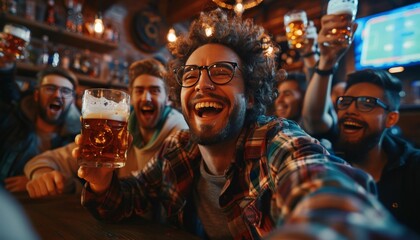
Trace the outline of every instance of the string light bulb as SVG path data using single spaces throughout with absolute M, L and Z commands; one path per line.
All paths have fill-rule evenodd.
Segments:
M 236 0 L 235 3 L 236 4 L 228 3 L 227 4 L 227 0 L 211 0 L 215 3 L 220 7 L 232 10 L 234 10 L 237 15 L 240 16 L 246 10 L 254 7 L 261 3 L 264 0 Z
M 170 28 L 167 35 L 167 40 L 172 43 L 176 41 L 177 39 L 176 33 L 174 28 Z
M 235 5 L 234 8 L 234 12 L 238 15 L 242 15 L 242 14 L 244 11 L 244 7 L 242 3 L 242 0 L 237 0 Z
M 202 27 L 204 28 L 205 34 L 208 38 L 209 37 L 213 35 L 213 27 L 211 27 L 211 26 L 207 24 L 203 24 Z
M 104 31 L 104 25 L 100 12 L 95 19 L 94 22 L 94 29 L 95 33 L 100 34 L 102 34 Z

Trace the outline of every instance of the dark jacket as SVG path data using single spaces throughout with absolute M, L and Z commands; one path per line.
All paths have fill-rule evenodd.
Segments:
M 388 156 L 388 162 L 384 169 L 380 180 L 377 184 L 379 197 L 380 200 L 400 222 L 411 228 L 420 234 L 420 150 L 415 148 L 405 140 L 397 136 L 389 134 L 386 134 L 383 142 L 385 151 Z
M 11 176 L 22 175 L 24 166 L 27 161 L 36 155 L 40 153 L 38 149 L 38 140 L 35 125 L 35 120 L 37 108 L 32 94 L 25 95 L 20 93 L 19 89 L 14 79 L 14 69 L 0 70 L 0 185 L 3 185 L 4 179 Z M 57 137 L 52 140 L 51 147 L 56 148 L 74 141 L 75 135 L 80 132 L 80 113 L 74 104 L 73 104 Z

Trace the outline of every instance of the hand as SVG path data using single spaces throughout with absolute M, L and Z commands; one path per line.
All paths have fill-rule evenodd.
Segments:
M 53 196 L 61 194 L 64 192 L 65 185 L 66 179 L 61 172 L 52 169 L 44 170 L 40 169 L 35 172 L 32 179 L 27 183 L 26 188 L 31 198 L 39 198 L 49 196 Z
M 22 175 L 21 176 L 17 176 L 11 177 L 5 179 L 5 187 L 8 191 L 13 192 L 21 192 L 26 191 L 26 185 L 28 181 L 28 179 L 26 176 Z
M 81 166 L 78 171 L 78 177 L 85 179 L 89 183 L 91 190 L 98 194 L 105 192 L 109 187 L 111 182 L 114 169 L 112 168 L 107 168 L 103 167 L 99 168 L 90 168 Z M 79 147 L 76 147 L 72 153 L 73 157 L 77 159 L 80 156 Z M 76 136 L 75 141 L 76 145 L 80 145 L 82 141 L 83 135 L 80 134 Z
M 329 69 L 333 67 L 341 58 L 350 46 L 340 45 L 326 46 L 323 44 L 324 42 L 337 40 L 339 36 L 331 33 L 334 29 L 342 29 L 348 26 L 351 20 L 344 17 L 340 15 L 334 15 L 332 14 L 323 16 L 321 20 L 321 28 L 318 35 L 318 45 L 320 52 L 320 66 L 327 66 L 321 69 Z M 351 31 L 353 37 L 357 27 L 357 23 L 351 21 Z

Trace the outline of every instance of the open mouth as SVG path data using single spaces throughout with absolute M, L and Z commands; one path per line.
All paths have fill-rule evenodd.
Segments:
M 142 114 L 147 115 L 151 115 L 155 112 L 155 108 L 152 106 L 144 106 L 140 109 L 142 113 Z
M 195 110 L 198 116 L 201 117 L 205 117 L 214 116 L 221 112 L 223 108 L 223 107 L 220 103 L 214 102 L 202 102 L 195 104 Z
M 347 120 L 343 121 L 342 125 L 344 129 L 351 130 L 359 130 L 363 128 L 364 126 L 360 123 L 350 120 Z
M 52 103 L 49 105 L 49 109 L 55 112 L 59 111 L 60 109 L 61 111 L 62 105 L 63 104 L 57 103 Z

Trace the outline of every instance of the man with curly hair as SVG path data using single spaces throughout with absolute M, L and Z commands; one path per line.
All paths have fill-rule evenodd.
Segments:
M 275 56 L 266 52 L 266 44 L 272 44 L 262 28 L 251 21 L 227 14 L 219 9 L 202 14 L 193 22 L 187 35 L 179 38 L 171 48 L 176 60 L 171 61 L 169 79 L 175 92 L 176 103 L 180 105 L 189 129 L 180 131 L 168 137 L 160 150 L 142 172 L 135 177 L 119 180 L 112 169 L 79 167 L 78 175 L 87 181 L 82 194 L 82 203 L 96 217 L 110 221 L 117 221 L 134 216 L 141 216 L 153 203 L 160 203 L 164 219 L 204 239 L 259 239 L 267 236 L 282 237 L 286 239 L 310 236 L 335 239 L 342 237 L 362 239 L 378 235 L 391 238 L 404 233 L 377 201 L 371 193 L 375 191 L 372 179 L 361 171 L 353 168 L 341 160 L 333 157 L 314 139 L 301 130 L 296 123 L 285 119 L 268 118 L 263 115 L 267 105 L 274 100 Z M 77 144 L 85 136 L 79 135 L 76 139 Z M 78 156 L 78 148 L 73 155 Z M 393 228 L 387 227 L 390 222 Z

